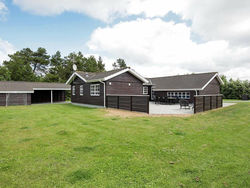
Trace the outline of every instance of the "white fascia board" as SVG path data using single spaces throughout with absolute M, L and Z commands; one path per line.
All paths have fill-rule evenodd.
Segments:
M 217 72 L 203 87 L 202 88 L 203 91 L 207 86 L 215 77 L 219 80 L 220 84 L 224 84 L 224 83 L 218 74 Z
M 66 83 L 67 85 L 70 84 L 75 77 L 76 76 L 77 76 L 85 82 L 87 82 L 85 79 L 76 72 L 75 71 L 67 81 Z
M 125 69 L 111 75 L 104 78 L 103 77 L 103 81 L 106 81 L 112 78 L 124 73 L 128 71 L 130 69 L 128 68 Z
M 184 89 L 154 89 L 153 87 L 153 91 L 186 91 L 195 90 L 193 91 L 198 90 L 202 90 L 202 88 L 198 88 Z
M 129 72 L 133 75 L 138 78 L 145 83 L 149 83 L 150 82 L 138 73 L 132 69 L 129 69 Z
M 130 73 L 142 81 L 142 82 L 146 83 L 150 82 L 149 81 L 133 70 L 129 68 L 127 68 L 125 69 L 120 71 L 104 78 L 103 81 L 106 81 L 117 76 L 126 72 L 129 72 Z
M 71 90 L 71 88 L 33 88 L 33 90 Z
M 0 93 L 34 93 L 34 91 L 0 91 Z

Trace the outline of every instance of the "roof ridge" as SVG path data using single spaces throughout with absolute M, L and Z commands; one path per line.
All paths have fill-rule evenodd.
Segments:
M 202 73 L 196 73 L 184 74 L 178 75 L 166 76 L 152 77 L 147 79 L 161 78 L 172 77 L 187 76 L 196 75 L 209 74 L 213 74 L 211 73 L 216 74 L 219 72 L 204 72 Z
M 99 72 L 91 72 L 81 71 L 77 71 L 75 72 L 88 73 L 93 73 L 91 74 L 96 73 L 94 74 L 101 73 L 106 73 L 114 71 L 119 71 L 129 68 L 127 67 L 125 68 L 115 69 L 107 71 Z

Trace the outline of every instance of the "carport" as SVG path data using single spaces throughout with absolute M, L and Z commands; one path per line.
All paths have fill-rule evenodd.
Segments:
M 41 103 L 45 103 L 64 102 L 66 99 L 66 90 L 70 90 L 70 86 L 67 85 L 63 83 L 54 83 L 38 82 L 34 82 L 12 81 L 1 81 L 0 84 L 0 106 L 21 105 L 27 105 Z

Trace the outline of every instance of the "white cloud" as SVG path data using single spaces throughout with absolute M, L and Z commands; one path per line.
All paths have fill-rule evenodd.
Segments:
M 5 15 L 7 14 L 8 10 L 8 9 L 4 3 L 0 0 L 0 21 L 5 19 Z
M 120 1 L 114 0 L 34 0 L 13 0 L 14 3 L 19 6 L 25 11 L 40 15 L 55 15 L 60 14 L 64 12 L 75 12 L 85 14 L 94 18 L 107 22 L 111 21 L 113 18 L 127 15 L 126 12 L 126 8 L 129 0 L 118 0 Z
M 201 0 L 133 0 L 86 0 L 35 0 L 12 0 L 15 4 L 20 6 L 23 10 L 42 15 L 53 15 L 60 14 L 67 11 L 82 13 L 97 19 L 108 22 L 116 18 L 133 15 L 138 15 L 142 14 L 149 18 L 166 16 L 170 11 L 182 16 L 183 19 L 190 19 L 192 22 L 192 31 L 198 34 L 206 40 L 228 40 L 230 43 L 240 45 L 249 45 L 250 41 L 250 0 Z
M 4 60 L 8 60 L 9 59 L 8 54 L 11 54 L 15 52 L 14 47 L 14 46 L 7 41 L 5 41 L 0 38 L 0 65 L 2 64 Z
M 99 28 L 94 31 L 88 44 L 94 53 L 102 51 L 105 54 L 109 53 L 109 57 L 122 57 L 139 68 L 144 67 L 146 73 L 152 72 L 164 75 L 169 73 L 173 74 L 177 73 L 216 70 L 236 77 L 245 78 L 247 74 L 250 75 L 249 70 L 250 59 L 249 55 L 250 45 L 250 0 L 147 0 L 60 0 L 13 0 L 14 4 L 20 6 L 22 10 L 41 15 L 56 15 L 65 12 L 75 12 L 87 15 L 105 22 L 110 22 L 114 19 L 133 15 L 139 15 L 144 19 L 127 22 L 122 22 L 111 27 Z M 161 18 L 165 17 L 169 12 L 173 12 L 183 19 L 191 21 L 191 26 L 188 27 L 182 24 L 167 23 L 159 19 L 155 19 L 156 17 Z M 190 39 L 191 32 L 202 38 L 203 44 L 197 44 Z
M 175 24 L 172 22 L 166 22 L 158 18 L 155 19 L 138 19 L 133 21 L 121 22 L 111 27 L 98 28 L 93 32 L 90 40 L 87 45 L 94 52 L 107 54 L 112 57 L 120 57 L 125 59 L 129 65 L 133 67 L 141 73 L 147 76 L 171 75 L 175 74 L 195 72 L 218 71 L 222 73 L 228 73 L 232 70 L 237 70 L 240 68 L 249 68 L 247 72 L 250 74 L 250 47 L 231 47 L 228 41 L 222 40 L 211 41 L 200 44 L 195 43 L 190 39 L 191 29 L 184 24 Z M 238 72 L 234 77 L 245 78 L 245 73 Z

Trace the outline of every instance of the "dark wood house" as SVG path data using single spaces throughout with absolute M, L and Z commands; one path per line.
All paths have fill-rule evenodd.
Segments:
M 223 82 L 217 72 L 208 72 L 210 73 L 190 74 L 184 75 L 170 76 L 164 77 L 148 78 L 149 82 L 151 86 L 149 86 L 149 91 L 151 94 L 151 99 L 152 99 L 157 96 L 162 97 L 177 97 L 180 99 L 185 99 L 192 103 L 195 95 L 211 95 L 220 94 L 220 85 L 224 83 Z
M 65 91 L 70 90 L 70 86 L 67 85 L 63 83 L 54 83 L 38 82 L 34 82 L 12 81 L 1 81 L 0 84 L 0 106 L 21 105 L 29 105 L 37 103 L 46 103 L 61 102 L 65 101 Z
M 142 85 L 149 81 L 130 68 L 123 68 L 125 69 L 120 69 L 104 72 L 100 72 L 98 73 L 75 71 L 66 83 L 71 85 L 71 99 L 72 103 L 77 103 L 91 105 L 101 106 L 103 107 L 110 106 L 113 101 L 119 99 L 115 97 L 120 97 L 120 100 L 124 100 L 124 103 L 115 101 L 118 103 L 121 103 L 120 108 L 123 104 L 125 109 L 129 102 L 129 97 L 135 97 L 133 101 L 137 100 L 136 96 L 140 97 L 141 96 L 148 96 L 148 87 Z M 114 96 L 114 98 L 111 97 Z

